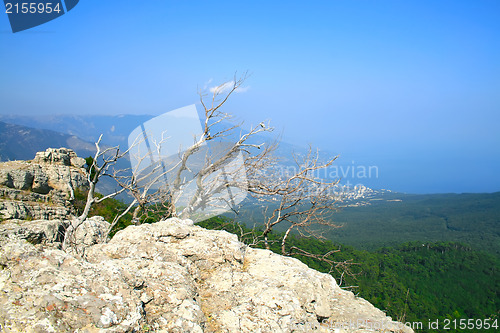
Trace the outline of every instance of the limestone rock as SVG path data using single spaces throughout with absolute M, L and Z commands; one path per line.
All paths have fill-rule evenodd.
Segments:
M 68 225 L 68 221 L 56 220 L 42 220 L 26 221 L 15 219 L 0 224 L 0 237 L 6 238 L 13 237 L 26 240 L 32 244 L 42 244 L 50 246 L 62 242 L 65 230 Z
M 59 148 L 55 149 L 53 148 L 49 148 L 44 152 L 37 152 L 33 162 L 39 164 L 50 164 L 54 165 L 57 164 L 67 166 L 73 166 L 78 168 L 82 168 L 86 163 L 84 159 L 77 156 L 77 155 L 73 150 L 65 148 Z
M 81 247 L 87 247 L 95 244 L 102 243 L 105 237 L 110 225 L 103 217 L 99 216 L 95 216 L 85 220 L 78 228 L 73 235 L 75 244 Z
M 310 269 L 296 259 L 280 256 L 269 251 L 250 248 L 239 242 L 236 236 L 223 231 L 207 230 L 178 219 L 171 219 L 157 223 L 129 227 L 117 233 L 109 243 L 92 245 L 86 249 L 84 259 L 47 246 L 31 244 L 21 232 L 13 234 L 11 229 L 0 232 L 0 321 L 5 330 L 33 332 L 95 332 L 99 331 L 116 332 L 369 332 L 412 332 L 412 330 L 392 320 L 369 303 L 340 288 L 331 276 Z
M 72 210 L 69 206 L 53 205 L 55 204 L 44 205 L 39 202 L 11 201 L 6 200 L 0 200 L 0 217 L 7 220 L 10 219 L 58 219 L 65 218 L 72 214 Z
M 85 160 L 78 157 L 72 150 L 61 148 L 59 149 L 48 149 L 44 152 L 37 153 L 33 161 L 13 161 L 0 163 L 0 218 L 7 219 L 17 218 L 22 219 L 55 219 L 66 218 L 72 211 L 72 207 L 68 200 L 72 199 L 75 188 L 85 187 L 87 183 L 84 170 Z

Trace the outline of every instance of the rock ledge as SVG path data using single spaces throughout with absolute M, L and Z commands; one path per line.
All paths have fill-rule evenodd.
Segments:
M 75 189 L 87 186 L 84 166 L 85 160 L 78 157 L 72 150 L 64 148 L 54 149 L 50 148 L 43 152 L 38 152 L 32 161 L 13 161 L 0 163 L 0 219 L 63 219 L 74 213 L 70 201 L 73 197 Z
M 50 246 L 50 242 L 29 241 L 12 231 L 0 231 L 0 323 L 6 332 L 96 332 L 100 331 L 115 332 L 413 332 L 408 328 L 392 320 L 365 300 L 356 297 L 350 292 L 342 290 L 331 276 L 311 269 L 296 259 L 280 256 L 269 251 L 250 248 L 239 242 L 236 236 L 223 231 L 206 230 L 187 221 L 173 218 L 156 223 L 129 227 L 117 233 L 109 243 L 93 245 L 87 248 L 83 259 Z

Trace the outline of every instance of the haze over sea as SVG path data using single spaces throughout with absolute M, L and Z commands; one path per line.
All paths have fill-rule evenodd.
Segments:
M 500 130 L 500 2 L 493 0 L 463 1 L 297 1 L 277 2 L 255 1 L 149 1 L 140 3 L 133 1 L 81 1 L 70 13 L 36 28 L 13 34 L 6 14 L 0 15 L 0 114 L 33 115 L 66 114 L 146 114 L 157 115 L 198 101 L 197 89 L 213 87 L 247 70 L 252 74 L 238 94 L 233 97 L 226 110 L 251 125 L 269 118 L 286 141 L 303 146 L 309 144 L 340 156 L 339 166 L 378 167 L 378 176 L 363 181 L 368 186 L 412 193 L 464 192 L 492 192 L 500 190 Z

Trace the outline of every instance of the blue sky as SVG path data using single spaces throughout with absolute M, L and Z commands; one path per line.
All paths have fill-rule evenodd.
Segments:
M 149 1 L 85 0 L 60 18 L 30 30 L 12 34 L 6 14 L 0 15 L 0 114 L 161 114 L 197 101 L 197 88 L 231 79 L 234 73 L 248 71 L 253 75 L 246 81 L 247 91 L 234 96 L 225 109 L 251 124 L 268 118 L 283 133 L 285 140 L 297 144 L 311 144 L 341 156 L 340 163 L 379 166 L 379 178 L 370 180 L 370 185 L 408 192 L 491 192 L 500 190 L 500 41 L 500 0 L 439 1 L 173 1 L 153 0 Z

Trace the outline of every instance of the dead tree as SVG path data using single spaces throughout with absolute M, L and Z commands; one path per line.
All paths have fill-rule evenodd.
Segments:
M 281 250 L 284 255 L 290 254 L 286 249 L 286 242 L 290 234 L 294 230 L 304 237 L 310 237 L 321 238 L 321 230 L 320 226 L 330 228 L 338 227 L 332 220 L 332 214 L 336 209 L 335 204 L 338 197 L 335 192 L 335 186 L 339 184 L 337 180 L 326 180 L 318 177 L 319 171 L 327 168 L 333 164 L 337 157 L 329 159 L 325 162 L 320 162 L 318 153 L 309 148 L 308 153 L 303 157 L 294 156 L 294 166 L 281 167 L 275 163 L 268 163 L 263 167 L 259 165 L 263 162 L 259 160 L 253 168 L 249 183 L 249 191 L 257 200 L 265 205 L 268 211 L 264 215 L 264 228 L 262 235 L 266 249 L 270 248 L 268 236 L 278 225 L 287 226 L 281 240 Z
M 125 188 L 121 188 L 106 195 L 101 197 L 96 196 L 96 186 L 100 178 L 108 174 L 109 176 L 110 168 L 115 165 L 118 160 L 124 158 L 128 151 L 121 152 L 119 147 L 103 148 L 101 146 L 102 134 L 95 144 L 96 148 L 96 152 L 92 160 L 91 165 L 88 166 L 87 179 L 89 188 L 87 194 L 86 202 L 83 211 L 79 216 L 72 219 L 65 232 L 63 243 L 62 245 L 63 249 L 67 249 L 72 245 L 74 245 L 74 235 L 77 229 L 81 226 L 88 216 L 92 206 L 109 198 L 112 198 L 125 191 Z
M 154 202 L 161 203 L 168 202 L 169 214 L 184 219 L 188 218 L 198 221 L 229 209 L 236 209 L 237 202 L 247 194 L 246 168 L 251 161 L 264 158 L 273 149 L 272 145 L 254 142 L 256 134 L 273 131 L 267 124 L 261 123 L 253 127 L 247 132 L 241 134 L 241 124 L 231 123 L 231 115 L 222 111 L 222 108 L 232 94 L 238 91 L 246 78 L 245 75 L 212 89 L 210 96 L 199 90 L 200 101 L 203 108 L 203 118 L 199 133 L 194 134 L 191 144 L 178 150 L 175 156 L 163 156 L 162 152 L 164 145 L 171 145 L 168 130 L 155 138 L 153 134 L 144 133 L 143 137 L 148 143 L 147 147 L 133 156 L 135 166 L 134 177 L 130 180 L 116 178 L 122 187 L 126 187 L 128 192 L 133 196 L 136 204 L 143 208 Z
M 125 210 L 117 214 L 111 223 L 107 235 L 125 215 L 132 212 L 134 224 L 141 223 L 140 215 L 149 210 L 161 206 L 166 216 L 176 216 L 199 221 L 228 208 L 238 212 L 236 196 L 249 194 L 267 205 L 273 211 L 265 219 L 261 238 L 269 249 L 269 234 L 278 226 L 286 225 L 286 230 L 281 240 L 282 254 L 292 254 L 285 246 L 292 231 L 297 231 L 300 235 L 320 237 L 318 226 L 337 227 L 330 218 L 335 202 L 334 187 L 337 181 L 327 181 L 318 177 L 318 172 L 330 166 L 336 158 L 321 163 L 318 154 L 311 149 L 305 157 L 295 157 L 295 168 L 284 171 L 274 153 L 277 147 L 277 141 L 263 142 L 259 134 L 273 130 L 267 123 L 260 123 L 244 133 L 241 129 L 241 124 L 231 124 L 230 115 L 222 110 L 231 95 L 239 91 L 248 76 L 244 75 L 211 90 L 211 94 L 199 93 L 204 116 L 200 133 L 194 136 L 191 145 L 178 150 L 176 157 L 162 155 L 162 147 L 170 141 L 168 130 L 157 137 L 144 132 L 123 154 L 118 147 L 101 150 L 100 143 L 101 137 L 96 144 L 97 152 L 89 173 L 89 191 L 84 211 L 71 225 L 67 234 L 68 240 L 87 216 L 92 205 L 123 192 L 131 195 L 131 201 Z M 101 176 L 110 176 L 118 183 L 119 190 L 100 198 L 95 198 L 95 185 Z M 111 170 L 118 160 L 126 155 L 137 162 L 128 170 Z M 147 140 L 149 149 L 142 150 L 132 149 Z
M 246 171 L 252 158 L 263 158 L 274 148 L 264 143 L 251 143 L 254 136 L 263 132 L 269 132 L 274 130 L 263 122 L 252 128 L 247 132 L 239 135 L 235 138 L 234 134 L 241 129 L 242 124 L 224 125 L 224 121 L 230 123 L 231 115 L 220 110 L 231 95 L 239 90 L 248 76 L 244 76 L 239 78 L 235 77 L 233 81 L 227 82 L 213 89 L 207 101 L 207 95 L 199 91 L 200 101 L 203 107 L 204 117 L 203 132 L 195 143 L 180 155 L 179 166 L 176 170 L 175 179 L 172 186 L 173 203 L 182 193 L 181 189 L 186 185 L 182 180 L 182 173 L 188 170 L 188 160 L 204 146 L 208 143 L 213 143 L 210 153 L 204 155 L 204 164 L 194 175 L 193 180 L 196 184 L 196 189 L 185 207 L 179 211 L 178 216 L 182 218 L 190 217 L 198 210 L 208 207 L 216 208 L 228 207 L 235 209 L 234 204 L 228 201 L 234 200 L 233 193 L 226 195 L 220 195 L 232 189 L 246 194 L 247 188 Z M 233 163 L 236 159 L 240 163 Z
M 115 180 L 121 189 L 125 191 L 133 199 L 129 203 L 124 211 L 116 215 L 110 225 L 106 234 L 106 239 L 109 238 L 109 234 L 121 219 L 130 212 L 132 212 L 132 223 L 136 225 L 141 224 L 141 217 L 148 214 L 149 211 L 160 212 L 166 217 L 173 215 L 170 192 L 168 190 L 167 184 L 163 184 L 162 181 L 166 174 L 173 170 L 165 170 L 162 164 L 156 164 L 148 168 L 146 172 L 140 172 L 143 162 L 151 158 L 152 151 L 141 153 L 132 153 L 132 148 L 136 147 L 142 141 L 148 139 L 147 135 L 136 138 L 134 142 L 128 149 L 129 157 L 138 161 L 135 168 L 131 168 L 114 170 L 110 176 Z M 166 142 L 167 138 L 163 136 L 158 142 L 154 138 L 150 138 L 156 152 L 158 155 L 162 145 Z M 158 184 L 162 184 L 162 186 L 155 186 Z
M 125 152 L 121 153 L 119 146 L 102 150 L 101 143 L 102 136 L 96 143 L 97 151 L 88 172 L 89 191 L 83 212 L 71 225 L 66 234 L 65 245 L 87 217 L 92 206 L 106 199 L 114 197 L 123 192 L 127 193 L 131 199 L 125 210 L 116 214 L 107 230 L 105 240 L 120 220 L 131 212 L 133 224 L 141 224 L 143 215 L 152 211 L 156 213 L 161 211 L 164 217 L 175 216 L 197 220 L 205 219 L 212 212 L 219 210 L 236 209 L 234 201 L 236 192 L 246 195 L 247 185 L 245 169 L 258 160 L 264 160 L 274 147 L 263 143 L 251 143 L 251 139 L 258 133 L 273 131 L 263 122 L 252 128 L 247 132 L 234 137 L 242 124 L 231 124 L 230 115 L 220 110 L 232 94 L 240 88 L 247 76 L 242 76 L 215 88 L 207 101 L 207 95 L 199 91 L 200 100 L 203 107 L 204 116 L 202 130 L 193 139 L 193 144 L 178 152 L 177 158 L 162 155 L 162 148 L 169 143 L 168 131 L 163 131 L 158 138 L 152 133 L 141 132 Z M 95 187 L 100 178 L 105 176 L 113 178 L 120 189 L 101 198 L 95 196 Z M 127 158 L 135 161 L 134 167 L 122 169 L 113 169 L 118 159 Z M 147 142 L 147 149 L 139 149 Z

